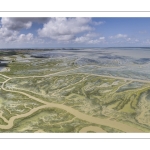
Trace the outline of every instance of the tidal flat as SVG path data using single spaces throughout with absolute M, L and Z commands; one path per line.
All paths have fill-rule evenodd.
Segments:
M 106 132 L 113 133 L 124 132 L 128 133 L 139 132 L 150 132 L 150 59 L 150 48 L 84 48 L 68 49 L 39 49 L 5 50 L 0 50 L 0 132 L 13 132 L 20 133 L 47 132 L 64 133 L 68 132 L 72 133 L 79 132 Z

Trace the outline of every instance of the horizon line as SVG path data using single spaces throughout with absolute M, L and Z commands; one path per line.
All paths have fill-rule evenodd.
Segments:
M 95 47 L 88 47 L 84 46 L 82 47 L 24 47 L 14 48 L 16 47 L 8 48 L 0 48 L 0 50 L 7 49 L 66 49 L 70 48 L 74 49 L 79 48 L 150 48 L 150 46 L 111 46 L 99 47 L 101 46 Z

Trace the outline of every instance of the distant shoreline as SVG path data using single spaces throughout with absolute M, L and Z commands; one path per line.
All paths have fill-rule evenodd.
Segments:
M 33 47 L 27 48 L 29 47 L 21 48 L 0 48 L 0 50 L 77 50 L 81 49 L 96 48 L 111 48 L 109 49 L 114 48 L 146 48 L 144 49 L 150 48 L 150 47 L 127 47 L 129 46 L 125 47 L 119 47 L 113 46 L 115 47 L 111 47 L 107 46 L 109 47 L 44 47 L 46 48 L 42 47 L 39 47 L 35 48 L 37 47 L 33 48 L 35 47 L 31 48 Z

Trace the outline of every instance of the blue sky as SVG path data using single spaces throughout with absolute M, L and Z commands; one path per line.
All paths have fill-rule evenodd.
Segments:
M 1 17 L 0 20 L 0 48 L 30 48 L 37 47 L 42 48 L 42 47 L 46 48 L 55 47 L 114 47 L 125 47 L 123 46 L 132 47 L 142 47 L 146 46 L 146 47 L 150 46 L 150 18 L 86 18 L 55 18 L 37 18 L 39 17 L 33 18 L 5 18 Z

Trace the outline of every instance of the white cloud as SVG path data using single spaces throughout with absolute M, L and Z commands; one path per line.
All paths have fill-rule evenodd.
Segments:
M 20 36 L 21 36 L 23 35 L 19 35 L 19 31 L 18 30 L 22 28 L 26 28 L 27 29 L 31 27 L 32 23 L 31 21 L 27 21 L 27 22 L 22 18 L 2 18 L 1 20 L 0 35 L 1 35 L 0 37 L 0 41 L 2 41 L 8 43 L 12 42 L 19 41 Z M 29 35 L 28 33 L 28 39 L 29 37 L 30 33 Z
M 73 39 L 74 39 L 74 35 L 68 34 L 70 35 L 63 35 L 55 36 L 51 36 L 51 39 L 58 41 L 69 41 Z
M 91 32 L 88 33 L 83 35 L 84 36 L 76 37 L 74 40 L 74 42 L 77 43 L 87 43 L 92 39 L 98 36 L 98 34 Z
M 7 28 L 9 30 L 19 30 L 23 28 L 28 29 L 32 26 L 32 22 L 30 21 L 28 21 L 22 18 L 23 19 L 15 18 L 2 18 L 1 21 L 2 27 Z
M 27 33 L 29 34 L 24 35 L 26 34 L 20 34 L 17 40 L 21 42 L 27 42 L 33 40 L 33 34 L 31 33 Z
M 99 37 L 99 40 L 104 40 L 106 38 L 104 37 Z
M 131 41 L 131 38 L 127 38 L 127 41 Z
M 46 37 L 57 40 L 71 40 L 77 35 L 75 34 L 81 33 L 83 32 L 92 30 L 92 29 L 89 25 L 91 18 L 51 18 L 48 23 L 45 23 L 43 27 L 43 28 L 38 30 L 38 35 L 41 37 Z
M 100 41 L 96 39 L 95 40 L 91 40 L 87 43 L 90 44 L 96 44 L 100 43 Z
M 49 21 L 48 20 L 51 18 L 41 17 L 43 18 L 39 17 L 40 18 L 36 17 L 35 18 L 31 17 L 10 17 L 12 18 L 7 17 L 3 17 L 1 20 L 1 26 L 8 29 L 9 30 L 19 30 L 24 28 L 25 29 L 29 29 L 32 25 L 33 22 L 41 23 L 45 23 Z
M 34 22 L 38 22 L 39 23 L 46 22 L 50 19 L 48 18 L 21 18 L 17 17 L 19 18 L 2 18 L 0 23 L 1 23 L 0 30 L 0 42 L 3 43 L 8 43 L 6 44 L 15 43 L 26 43 L 26 42 L 30 43 L 42 41 L 41 40 L 39 37 L 40 40 L 38 40 L 38 39 L 34 37 L 32 33 L 22 34 L 19 33 L 19 30 L 23 28 L 27 29 L 31 27 L 33 21 Z
M 84 35 L 79 37 L 75 38 L 74 42 L 77 43 L 81 43 L 92 44 L 96 44 L 102 42 L 104 42 L 105 38 L 106 37 L 99 37 L 99 35 L 95 33 L 88 33 Z
M 108 38 L 112 39 L 125 38 L 128 36 L 125 34 L 118 34 L 114 36 L 111 36 Z
M 0 41 L 5 42 L 14 41 L 16 39 L 19 32 L 17 31 L 9 30 L 6 28 L 0 28 L 0 33 L 1 37 L 0 35 Z
M 139 42 L 139 39 L 132 38 L 128 38 L 125 40 L 129 43 L 135 43 Z
M 97 34 L 92 32 L 90 32 L 88 33 L 83 35 L 75 38 L 74 41 L 76 43 L 86 43 L 92 38 L 97 36 Z
M 88 32 L 90 33 L 85 34 L 85 36 L 90 38 L 94 37 L 98 37 L 99 35 L 99 34 L 92 32 Z
M 8 37 L 14 34 L 15 34 L 19 33 L 17 31 L 13 31 L 9 30 L 6 28 L 0 28 L 0 36 L 1 34 L 0 38 L 3 38 Z
M 85 36 L 80 36 L 82 37 L 77 37 L 74 41 L 77 43 L 84 43 L 88 41 L 89 39 L 89 38 Z
M 95 39 L 88 41 L 88 44 L 97 44 L 105 41 L 105 37 L 100 37 L 97 39 Z
M 0 35 L 0 41 L 4 43 L 9 43 L 14 42 L 12 43 L 17 42 L 27 42 L 28 40 L 30 43 L 33 38 L 33 34 L 32 33 L 24 34 L 19 34 L 19 32 L 18 31 L 10 30 L 6 29 L 8 28 L 0 28 L 0 33 L 1 37 Z
M 124 38 L 128 36 L 124 34 L 123 34 L 118 34 L 117 33 L 116 38 Z

